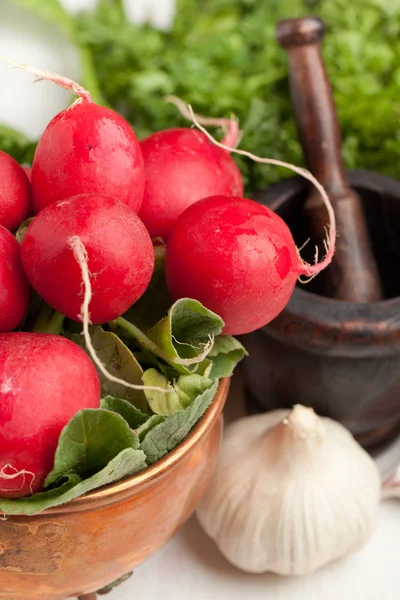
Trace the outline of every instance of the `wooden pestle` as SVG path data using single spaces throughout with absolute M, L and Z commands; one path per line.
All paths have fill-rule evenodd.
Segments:
M 306 18 L 284 20 L 279 23 L 276 30 L 276 37 L 281 46 L 286 49 L 289 57 L 289 76 L 292 99 L 298 131 L 306 162 L 308 168 L 326 189 L 335 212 L 338 234 L 336 252 L 331 265 L 327 268 L 323 282 L 323 294 L 341 300 L 366 303 L 376 301 L 382 298 L 381 286 L 377 267 L 371 246 L 361 200 L 357 193 L 351 189 L 345 170 L 341 150 L 341 139 L 332 92 L 322 57 L 321 42 L 326 31 L 322 19 Z M 317 239 L 321 239 L 328 219 L 326 210 L 318 193 L 312 191 L 305 205 L 305 210 L 310 222 L 311 230 Z

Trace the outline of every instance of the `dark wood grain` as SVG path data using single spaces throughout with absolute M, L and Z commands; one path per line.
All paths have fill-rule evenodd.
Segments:
M 321 44 L 325 30 L 323 22 L 316 18 L 282 20 L 277 26 L 276 35 L 277 39 L 287 52 L 289 59 L 289 75 L 291 94 L 297 126 L 307 166 L 326 189 L 334 209 L 337 222 L 338 235 L 336 253 L 331 265 L 319 278 L 323 294 L 339 299 L 360 302 L 374 302 L 382 297 L 379 274 L 368 235 L 362 203 L 357 193 L 351 188 L 345 171 L 342 154 L 340 132 L 330 84 L 324 64 L 321 51 Z M 327 212 L 318 193 L 312 191 L 304 207 L 311 225 L 312 240 L 321 240 L 328 220 Z

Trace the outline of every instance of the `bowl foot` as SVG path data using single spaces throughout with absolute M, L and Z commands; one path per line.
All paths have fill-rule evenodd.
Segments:
M 97 595 L 104 595 L 109 593 L 116 587 L 123 583 L 132 576 L 133 572 L 129 572 L 107 586 L 99 590 L 95 593 L 88 594 L 79 596 L 77 600 L 97 600 Z

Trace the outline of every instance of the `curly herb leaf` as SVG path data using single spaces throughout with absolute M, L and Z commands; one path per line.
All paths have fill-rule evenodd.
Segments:
M 173 107 L 165 104 L 162 97 L 172 93 L 191 103 L 198 112 L 214 116 L 228 116 L 233 112 L 239 117 L 244 134 L 241 146 L 258 155 L 283 159 L 301 165 L 303 158 L 295 127 L 288 86 L 287 54 L 275 41 L 275 25 L 280 19 L 314 15 L 322 17 L 327 24 L 327 34 L 323 43 L 323 54 L 332 84 L 343 136 L 345 161 L 348 168 L 362 168 L 374 170 L 397 177 L 400 156 L 400 3 L 383 0 L 307 0 L 202 0 L 200 11 L 198 0 L 178 0 L 173 31 L 163 32 L 126 22 L 119 0 L 100 2 L 95 13 L 76 17 L 79 40 L 91 53 L 101 89 L 110 104 L 128 118 L 140 138 L 158 130 L 176 126 L 188 126 Z M 267 184 L 289 176 L 288 171 L 258 164 L 237 157 L 246 182 L 246 193 L 250 194 Z

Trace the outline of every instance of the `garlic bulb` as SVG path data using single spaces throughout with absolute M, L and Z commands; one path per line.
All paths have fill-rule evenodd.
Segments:
M 381 491 L 379 472 L 373 461 L 342 425 L 330 419 L 318 417 L 312 409 L 297 405 L 290 411 L 278 411 L 244 418 L 227 427 L 215 473 L 198 509 L 198 518 L 206 533 L 214 539 L 223 555 L 235 566 L 247 572 L 259 573 L 269 571 L 285 575 L 300 575 L 310 573 L 327 563 L 359 549 L 368 541 L 375 527 Z

